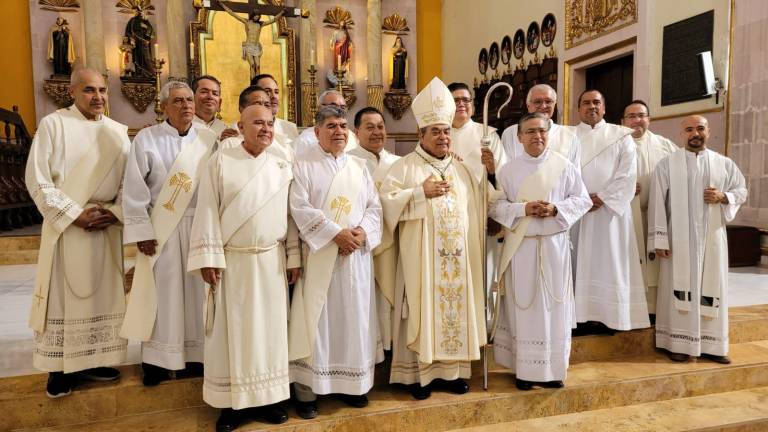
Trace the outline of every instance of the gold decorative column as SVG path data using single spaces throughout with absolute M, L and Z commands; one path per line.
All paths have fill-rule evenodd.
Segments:
M 315 79 L 317 59 L 317 50 L 316 21 L 318 16 L 317 11 L 317 0 L 300 0 L 300 8 L 309 12 L 309 18 L 300 21 L 300 56 L 301 66 L 300 70 L 301 94 L 301 113 L 301 126 L 311 126 L 314 122 L 314 114 L 310 108 L 315 102 L 313 99 L 317 97 L 317 85 Z M 315 70 L 314 74 L 310 70 L 311 69 Z
M 82 0 L 82 6 L 84 21 L 85 51 L 85 66 L 93 68 L 99 71 L 103 74 L 106 73 L 105 41 L 104 37 L 103 28 L 102 0 Z
M 384 109 L 383 100 L 382 63 L 381 59 L 382 55 L 382 35 L 380 30 L 382 26 L 381 7 L 381 0 L 367 0 L 367 104 L 381 111 Z
M 168 35 L 174 35 L 167 38 L 168 60 L 168 80 L 187 81 L 187 54 L 189 50 L 186 39 L 180 35 L 187 34 L 187 25 L 185 24 L 184 9 L 184 0 L 167 0 L 166 7 L 166 26 Z

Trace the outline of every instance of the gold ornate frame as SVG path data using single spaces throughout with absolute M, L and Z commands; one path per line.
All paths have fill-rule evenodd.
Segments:
M 638 19 L 637 0 L 617 0 L 618 11 L 606 16 L 597 16 L 597 12 L 593 9 L 602 3 L 607 3 L 608 0 L 597 1 L 591 0 L 565 0 L 565 46 L 566 50 L 593 40 L 607 34 L 636 23 Z M 587 1 L 585 16 L 577 16 L 576 13 L 585 10 L 584 1 Z M 586 38 L 576 41 L 575 39 L 588 34 Z
M 282 103 L 286 106 L 286 114 L 287 120 L 295 123 L 297 115 L 296 104 L 296 91 L 295 91 L 297 79 L 296 68 L 296 49 L 295 32 L 293 28 L 289 27 L 286 18 L 282 17 L 277 22 L 277 34 L 280 39 L 284 39 L 286 44 L 286 80 L 284 84 L 286 89 L 283 93 Z M 208 17 L 209 13 L 208 9 L 202 8 L 198 8 L 197 13 L 196 20 L 189 24 L 189 39 L 195 43 L 194 52 L 194 58 L 189 59 L 189 69 L 190 81 L 201 75 L 202 66 L 200 60 L 202 57 L 202 47 L 200 41 L 200 34 L 210 33 Z M 265 4 L 283 6 L 283 0 L 262 0 Z

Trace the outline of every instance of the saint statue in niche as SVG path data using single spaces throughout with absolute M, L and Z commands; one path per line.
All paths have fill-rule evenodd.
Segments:
M 51 28 L 48 44 L 47 60 L 53 63 L 54 75 L 70 76 L 71 72 L 71 67 L 75 59 L 74 46 L 71 32 L 68 26 L 70 24 L 62 17 L 58 17 L 55 24 Z
M 154 59 L 152 45 L 156 39 L 156 34 L 152 25 L 146 17 L 146 13 L 144 9 L 134 5 L 133 10 L 134 15 L 127 23 L 124 36 L 127 37 L 134 46 L 132 54 L 133 61 L 135 68 L 134 77 L 154 78 L 155 74 Z
M 254 11 L 248 12 L 248 19 L 239 16 L 223 2 L 219 1 L 219 5 L 230 15 L 245 26 L 246 35 L 246 39 L 242 44 L 242 58 L 248 62 L 250 67 L 250 78 L 252 79 L 260 73 L 260 59 L 263 52 L 262 46 L 260 42 L 260 35 L 263 28 L 273 24 L 284 15 L 284 11 L 280 12 L 272 19 L 265 22 L 261 22 L 261 14 Z
M 350 64 L 354 47 L 348 30 L 346 21 L 342 21 L 339 26 L 339 29 L 334 32 L 331 39 L 332 50 L 333 52 L 334 70 L 346 70 L 349 74 L 350 70 Z
M 121 59 L 121 77 L 133 77 L 135 70 L 135 65 L 133 61 L 133 51 L 135 47 L 130 38 L 123 36 L 122 43 L 119 48 L 122 54 Z
M 391 78 L 390 90 L 405 90 L 407 85 L 408 68 L 407 63 L 407 51 L 400 36 L 396 36 L 392 49 Z

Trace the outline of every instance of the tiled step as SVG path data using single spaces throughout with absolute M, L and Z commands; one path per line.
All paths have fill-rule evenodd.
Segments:
M 686 398 L 645 403 L 629 406 L 576 413 L 459 429 L 454 432 L 553 432 L 557 431 L 580 432 L 608 431 L 615 432 L 654 431 L 680 432 L 747 431 L 768 431 L 768 386 L 750 389 Z
M 290 421 L 279 426 L 253 421 L 238 430 L 321 431 L 354 431 L 371 430 L 394 431 L 438 431 L 610 408 L 768 386 L 768 341 L 732 344 L 730 355 L 734 362 L 730 365 L 722 365 L 703 360 L 681 364 L 671 362 L 661 353 L 577 363 L 571 367 L 565 389 L 518 391 L 514 386 L 514 378 L 508 371 L 494 368 L 491 372 L 489 391 L 481 390 L 482 377 L 476 374 L 471 381 L 472 391 L 464 396 L 435 391 L 429 400 L 415 402 L 402 386 L 377 385 L 369 395 L 371 404 L 363 409 L 350 408 L 333 399 L 323 398 L 319 401 L 320 417 L 310 421 L 300 419 L 290 409 Z M 77 391 L 71 397 L 48 401 L 38 387 L 7 400 L 7 390 L 1 392 L 0 412 L 10 413 L 0 418 L 0 428 L 38 427 L 71 424 L 56 430 L 72 431 L 161 430 L 163 424 L 174 426 L 174 430 L 210 430 L 218 411 L 200 404 L 200 380 L 182 380 L 147 390 L 137 385 L 137 377 L 126 377 L 121 383 Z
M 36 264 L 37 260 L 40 245 L 40 235 L 32 236 L 0 236 L 0 265 Z M 124 247 L 124 258 L 130 258 L 135 257 L 136 251 L 136 247 L 133 245 Z

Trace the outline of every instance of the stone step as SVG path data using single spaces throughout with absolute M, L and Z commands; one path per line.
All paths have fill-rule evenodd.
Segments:
M 363 409 L 350 408 L 333 399 L 321 398 L 319 402 L 320 416 L 312 421 L 300 420 L 291 408 L 288 423 L 277 426 L 254 421 L 237 430 L 324 431 L 388 430 L 438 431 L 610 408 L 768 386 L 768 340 L 731 344 L 732 365 L 722 365 L 704 360 L 695 360 L 688 363 L 672 363 L 661 353 L 583 362 L 572 365 L 564 389 L 539 389 L 523 393 L 514 387 L 514 377 L 506 370 L 494 367 L 490 372 L 489 391 L 482 391 L 482 377 L 476 373 L 470 383 L 472 391 L 464 396 L 435 391 L 429 400 L 415 402 L 403 387 L 377 385 L 369 395 L 371 404 Z M 148 430 L 211 430 L 218 411 L 204 405 L 201 400 L 200 379 L 179 380 L 148 389 L 142 388 L 137 375 L 127 374 L 119 383 L 77 389 L 71 396 L 51 401 L 42 393 L 43 378 L 34 386 L 18 389 L 4 383 L 0 389 L 0 412 L 8 413 L 0 419 L 0 429 L 64 426 L 57 430 L 71 431 Z
M 629 406 L 583 412 L 459 429 L 454 432 L 546 432 L 557 431 L 580 432 L 606 431 L 619 432 L 642 431 L 692 432 L 715 431 L 768 431 L 768 387 L 759 387 L 750 389 L 685 398 L 639 404 Z

